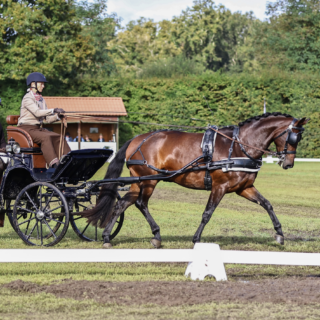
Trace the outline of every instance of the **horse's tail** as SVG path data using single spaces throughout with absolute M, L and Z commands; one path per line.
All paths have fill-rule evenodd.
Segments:
M 96 206 L 92 209 L 81 212 L 81 215 L 88 218 L 88 222 L 95 226 L 104 227 L 106 226 L 112 216 L 112 214 L 117 196 L 117 191 L 118 183 L 113 183 L 111 184 L 107 184 L 102 186 L 101 191 L 97 200 Z M 128 147 L 132 140 L 132 139 L 124 144 L 119 150 L 116 154 L 115 158 L 110 163 L 106 174 L 104 179 L 112 179 L 120 177 L 124 166 L 125 160 L 126 151 Z

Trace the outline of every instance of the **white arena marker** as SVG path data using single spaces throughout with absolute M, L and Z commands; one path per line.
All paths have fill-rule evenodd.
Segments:
M 212 243 L 196 243 L 194 247 L 195 252 L 195 256 L 193 261 L 189 263 L 184 276 L 189 276 L 193 280 L 204 280 L 206 276 L 211 276 L 215 277 L 216 281 L 226 281 L 227 277 L 219 245 Z

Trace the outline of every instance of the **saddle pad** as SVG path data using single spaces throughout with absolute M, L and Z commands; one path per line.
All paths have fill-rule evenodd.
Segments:
M 201 146 L 200 146 L 202 150 L 204 159 L 211 162 L 214 151 L 217 133 L 209 128 L 205 132 L 202 139 Z M 213 128 L 217 130 L 219 128 L 215 126 L 210 126 Z

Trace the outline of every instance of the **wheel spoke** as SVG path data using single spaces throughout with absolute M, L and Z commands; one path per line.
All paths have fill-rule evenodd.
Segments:
M 81 234 L 82 236 L 87 229 L 90 224 L 89 222 L 83 231 L 82 232 Z
M 57 237 L 49 225 L 46 220 L 43 220 L 51 232 L 55 238 L 56 240 L 57 238 Z
M 31 218 L 27 220 L 26 220 L 23 222 L 17 225 L 19 226 L 23 224 L 31 221 L 35 219 L 36 219 L 36 217 L 32 217 L 34 218 Z M 28 225 L 27 228 L 28 230 Z M 27 231 L 26 230 L 26 232 L 27 232 Z
M 80 219 L 84 217 L 81 216 L 77 218 L 72 219 L 75 221 Z
M 29 239 L 34 230 L 38 223 L 38 222 L 37 220 L 36 224 L 35 224 L 27 237 L 27 239 Z
M 53 196 L 53 192 L 52 192 L 49 199 L 46 204 L 43 210 L 44 211 L 45 211 Z
M 41 245 L 43 245 L 43 235 L 42 222 L 40 222 L 40 233 L 41 241 Z
M 95 226 L 95 241 L 97 241 L 97 228 L 99 227 Z
M 17 207 L 18 209 L 31 213 L 33 213 L 34 215 L 35 212 L 25 208 L 18 206 Z
M 64 206 L 62 205 L 59 206 L 55 208 L 50 210 L 51 211 L 46 211 L 46 213 L 51 213 L 51 212 L 60 208 Z
M 38 220 L 37 223 L 37 241 L 39 238 L 39 231 Z
M 34 202 L 29 195 L 27 191 L 25 192 L 28 198 L 36 210 L 38 210 L 38 209 Z
M 40 208 L 38 209 L 42 210 L 42 188 L 40 185 L 39 190 L 38 196 L 39 195 L 40 196 L 39 200 L 39 204 Z

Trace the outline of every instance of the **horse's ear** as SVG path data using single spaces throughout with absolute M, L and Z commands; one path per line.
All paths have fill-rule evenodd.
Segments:
M 295 126 L 300 127 L 301 127 L 310 121 L 310 118 L 303 117 L 302 119 L 299 119 Z

